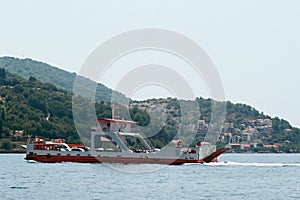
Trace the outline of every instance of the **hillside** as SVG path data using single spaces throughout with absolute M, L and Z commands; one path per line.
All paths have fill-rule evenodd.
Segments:
M 219 145 L 231 144 L 235 152 L 251 151 L 260 152 L 279 152 L 277 151 L 291 152 L 300 150 L 300 129 L 291 126 L 288 121 L 275 117 L 273 118 L 260 112 L 251 106 L 244 104 L 234 104 L 229 101 L 226 102 L 226 112 L 225 123 L 220 131 Z M 157 105 L 164 108 L 166 113 L 166 123 L 164 128 L 170 136 L 174 136 L 176 133 L 181 122 L 180 104 L 182 100 L 169 98 L 167 99 L 151 99 L 144 101 L 135 101 L 131 103 L 131 107 L 135 107 L 140 109 L 144 109 L 148 112 L 156 108 Z M 193 126 L 186 130 L 188 133 L 196 130 L 195 141 L 191 144 L 195 144 L 196 141 L 203 141 L 206 134 L 210 126 L 211 109 L 212 99 L 197 98 L 199 109 L 201 114 L 197 126 Z M 216 102 L 217 105 L 222 102 Z
M 69 92 L 73 92 L 73 85 L 76 77 L 76 73 L 71 73 L 50 65 L 27 58 L 21 59 L 10 57 L 0 57 L 0 68 L 4 68 L 8 72 L 12 73 L 27 79 L 31 76 L 33 76 L 39 80 L 44 83 L 50 83 L 61 89 L 65 90 Z M 96 95 L 96 101 L 101 102 L 101 101 L 106 102 L 111 102 L 111 97 L 113 90 L 108 88 L 102 84 L 97 84 Z M 84 83 L 83 88 L 87 89 L 92 88 L 96 83 L 86 78 L 80 77 L 84 80 L 83 83 Z M 125 95 L 122 94 L 114 90 L 114 95 L 120 99 L 126 99 Z
M 10 141 L 17 142 L 26 142 L 27 137 L 39 136 L 45 138 L 62 138 L 69 142 L 79 142 L 78 134 L 75 128 L 72 110 L 72 99 L 73 95 L 70 91 L 75 75 L 39 62 L 28 59 L 23 60 L 5 57 L 0 59 L 0 66 L 6 67 L 8 71 L 16 71 L 27 78 L 23 78 L 8 72 L 4 69 L 0 69 L 0 136 L 2 148 Z M 227 144 L 231 145 L 235 152 L 245 151 L 266 152 L 278 152 L 282 151 L 289 152 L 300 151 L 300 130 L 290 125 L 288 121 L 276 117 L 272 118 L 246 104 L 235 104 L 225 101 L 227 109 L 225 125 L 220 131 L 219 145 L 223 146 Z M 210 123 L 211 105 L 214 101 L 210 99 L 197 98 L 201 116 L 196 116 L 192 109 L 187 114 L 187 118 L 182 120 L 197 122 L 184 128 L 179 126 L 185 123 L 181 121 L 180 101 L 173 98 L 165 99 L 151 99 L 143 101 L 130 101 L 129 110 L 129 114 L 126 107 L 117 105 L 116 116 L 127 119 L 131 119 L 138 122 L 141 127 L 136 129 L 143 131 L 155 147 L 162 147 L 174 139 L 181 139 L 189 141 L 192 146 L 198 141 L 203 141 L 208 129 L 212 126 Z M 111 117 L 111 104 L 105 103 L 104 99 L 109 102 L 108 98 L 112 91 L 104 86 L 102 92 L 97 94 L 99 102 L 95 104 L 97 117 Z M 80 112 L 84 113 L 85 105 L 94 105 L 92 101 L 82 98 L 82 109 Z M 88 137 L 88 127 L 81 127 Z M 153 111 L 157 114 L 155 118 L 149 116 Z M 58 87 L 47 82 L 57 82 Z M 42 77 L 45 81 L 40 81 L 37 77 Z M 187 104 L 194 103 L 187 101 L 181 101 Z M 89 80 L 88 84 L 95 84 Z M 70 90 L 60 89 L 64 87 Z M 149 123 L 153 125 L 148 127 Z M 53 77 L 56 81 L 51 80 Z M 121 93 L 120 96 L 124 97 Z
M 0 119 L 0 138 L 7 138 L 13 141 L 21 141 L 26 142 L 26 137 L 29 137 L 37 135 L 50 138 L 55 137 L 62 137 L 70 141 L 74 141 L 78 140 L 78 136 L 74 127 L 72 117 L 71 95 L 63 90 L 57 89 L 54 85 L 42 83 L 33 77 L 28 80 L 20 78 L 1 70 L 0 75 L 0 85 L 1 89 L 0 94 L 0 106 L 1 110 Z
M 29 138 L 39 137 L 47 139 L 54 139 L 61 138 L 70 143 L 82 143 L 75 128 L 72 109 L 72 94 L 49 83 L 43 83 L 31 75 L 29 80 L 7 72 L 2 68 L 0 68 L 0 149 L 10 149 L 18 146 L 18 144 L 25 144 Z M 80 107 L 80 111 L 84 113 L 85 106 L 89 104 L 95 106 L 97 117 L 104 117 L 111 118 L 111 105 L 103 102 L 95 103 L 82 97 L 79 97 L 83 105 Z M 146 115 L 143 110 L 136 110 L 132 115 L 133 119 L 137 115 L 141 114 Z M 83 131 L 80 136 L 89 135 L 90 126 Z

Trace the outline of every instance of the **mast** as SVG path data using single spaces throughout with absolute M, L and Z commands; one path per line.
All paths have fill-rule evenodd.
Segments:
M 116 118 L 115 117 L 114 115 L 115 109 L 115 105 L 113 101 L 112 106 L 112 119 Z

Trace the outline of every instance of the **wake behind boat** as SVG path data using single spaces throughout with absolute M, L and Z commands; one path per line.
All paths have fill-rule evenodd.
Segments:
M 182 141 L 180 140 L 175 141 L 173 146 L 168 146 L 161 149 L 155 149 L 141 133 L 134 133 L 131 126 L 137 122 L 132 121 L 116 119 L 101 118 L 97 120 L 96 126 L 92 127 L 91 136 L 91 147 L 88 148 L 83 145 L 75 144 L 67 144 L 60 140 L 50 141 L 46 142 L 40 139 L 37 139 L 31 143 L 27 144 L 26 155 L 25 159 L 30 161 L 45 162 L 49 163 L 60 162 L 100 163 L 132 163 L 165 164 L 179 165 L 186 163 L 203 163 L 216 162 L 218 156 L 225 152 L 225 148 L 216 150 L 216 145 L 213 145 L 206 142 L 199 143 L 194 147 L 182 147 Z M 138 142 L 139 146 L 138 148 L 134 148 L 127 143 Z

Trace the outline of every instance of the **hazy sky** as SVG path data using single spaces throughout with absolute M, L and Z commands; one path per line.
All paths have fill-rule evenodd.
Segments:
M 93 50 L 103 42 L 116 34 L 138 28 L 151 27 L 169 29 L 184 34 L 198 43 L 203 47 L 214 62 L 224 84 L 226 99 L 236 102 L 246 103 L 272 116 L 277 116 L 287 119 L 294 125 L 300 127 L 300 94 L 298 89 L 300 84 L 300 1 L 283 0 L 279 1 L 269 0 L 227 1 L 163 1 L 159 0 L 143 1 L 57 1 L 53 0 L 47 2 L 27 0 L 23 1 L 12 0 L 8 1 L 0 0 L 1 11 L 0 16 L 1 27 L 0 38 L 0 56 L 8 55 L 33 58 L 73 72 L 78 72 L 84 61 Z M 137 98 L 149 97 L 161 95 L 144 90 Z M 123 60 L 123 64 L 133 62 L 134 58 Z M 106 85 L 113 87 L 114 83 L 109 81 L 108 75 Z M 198 95 L 208 96 L 206 90 Z M 160 60 L 163 58 L 158 58 L 153 54 L 154 59 Z

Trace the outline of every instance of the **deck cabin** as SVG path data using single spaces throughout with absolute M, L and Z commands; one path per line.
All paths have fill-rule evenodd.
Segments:
M 126 132 L 128 133 L 132 132 L 132 124 L 137 124 L 137 122 L 127 120 L 121 119 L 123 120 L 117 119 L 111 119 L 105 118 L 101 118 L 97 120 L 98 122 L 98 126 L 97 124 L 96 128 L 101 128 L 103 132 Z
M 153 151 L 154 149 L 150 143 L 148 143 L 141 133 L 136 133 L 132 132 L 132 125 L 137 124 L 137 122 L 121 119 L 116 119 L 101 118 L 97 120 L 97 125 L 92 128 L 91 137 L 91 147 L 92 151 L 96 151 L 100 149 L 105 151 L 114 149 L 114 151 L 132 152 L 126 141 L 126 138 L 133 138 L 141 143 L 145 149 L 149 151 Z M 111 148 L 107 148 L 103 147 L 100 143 L 105 144 L 107 147 L 109 143 L 113 143 L 115 147 Z

